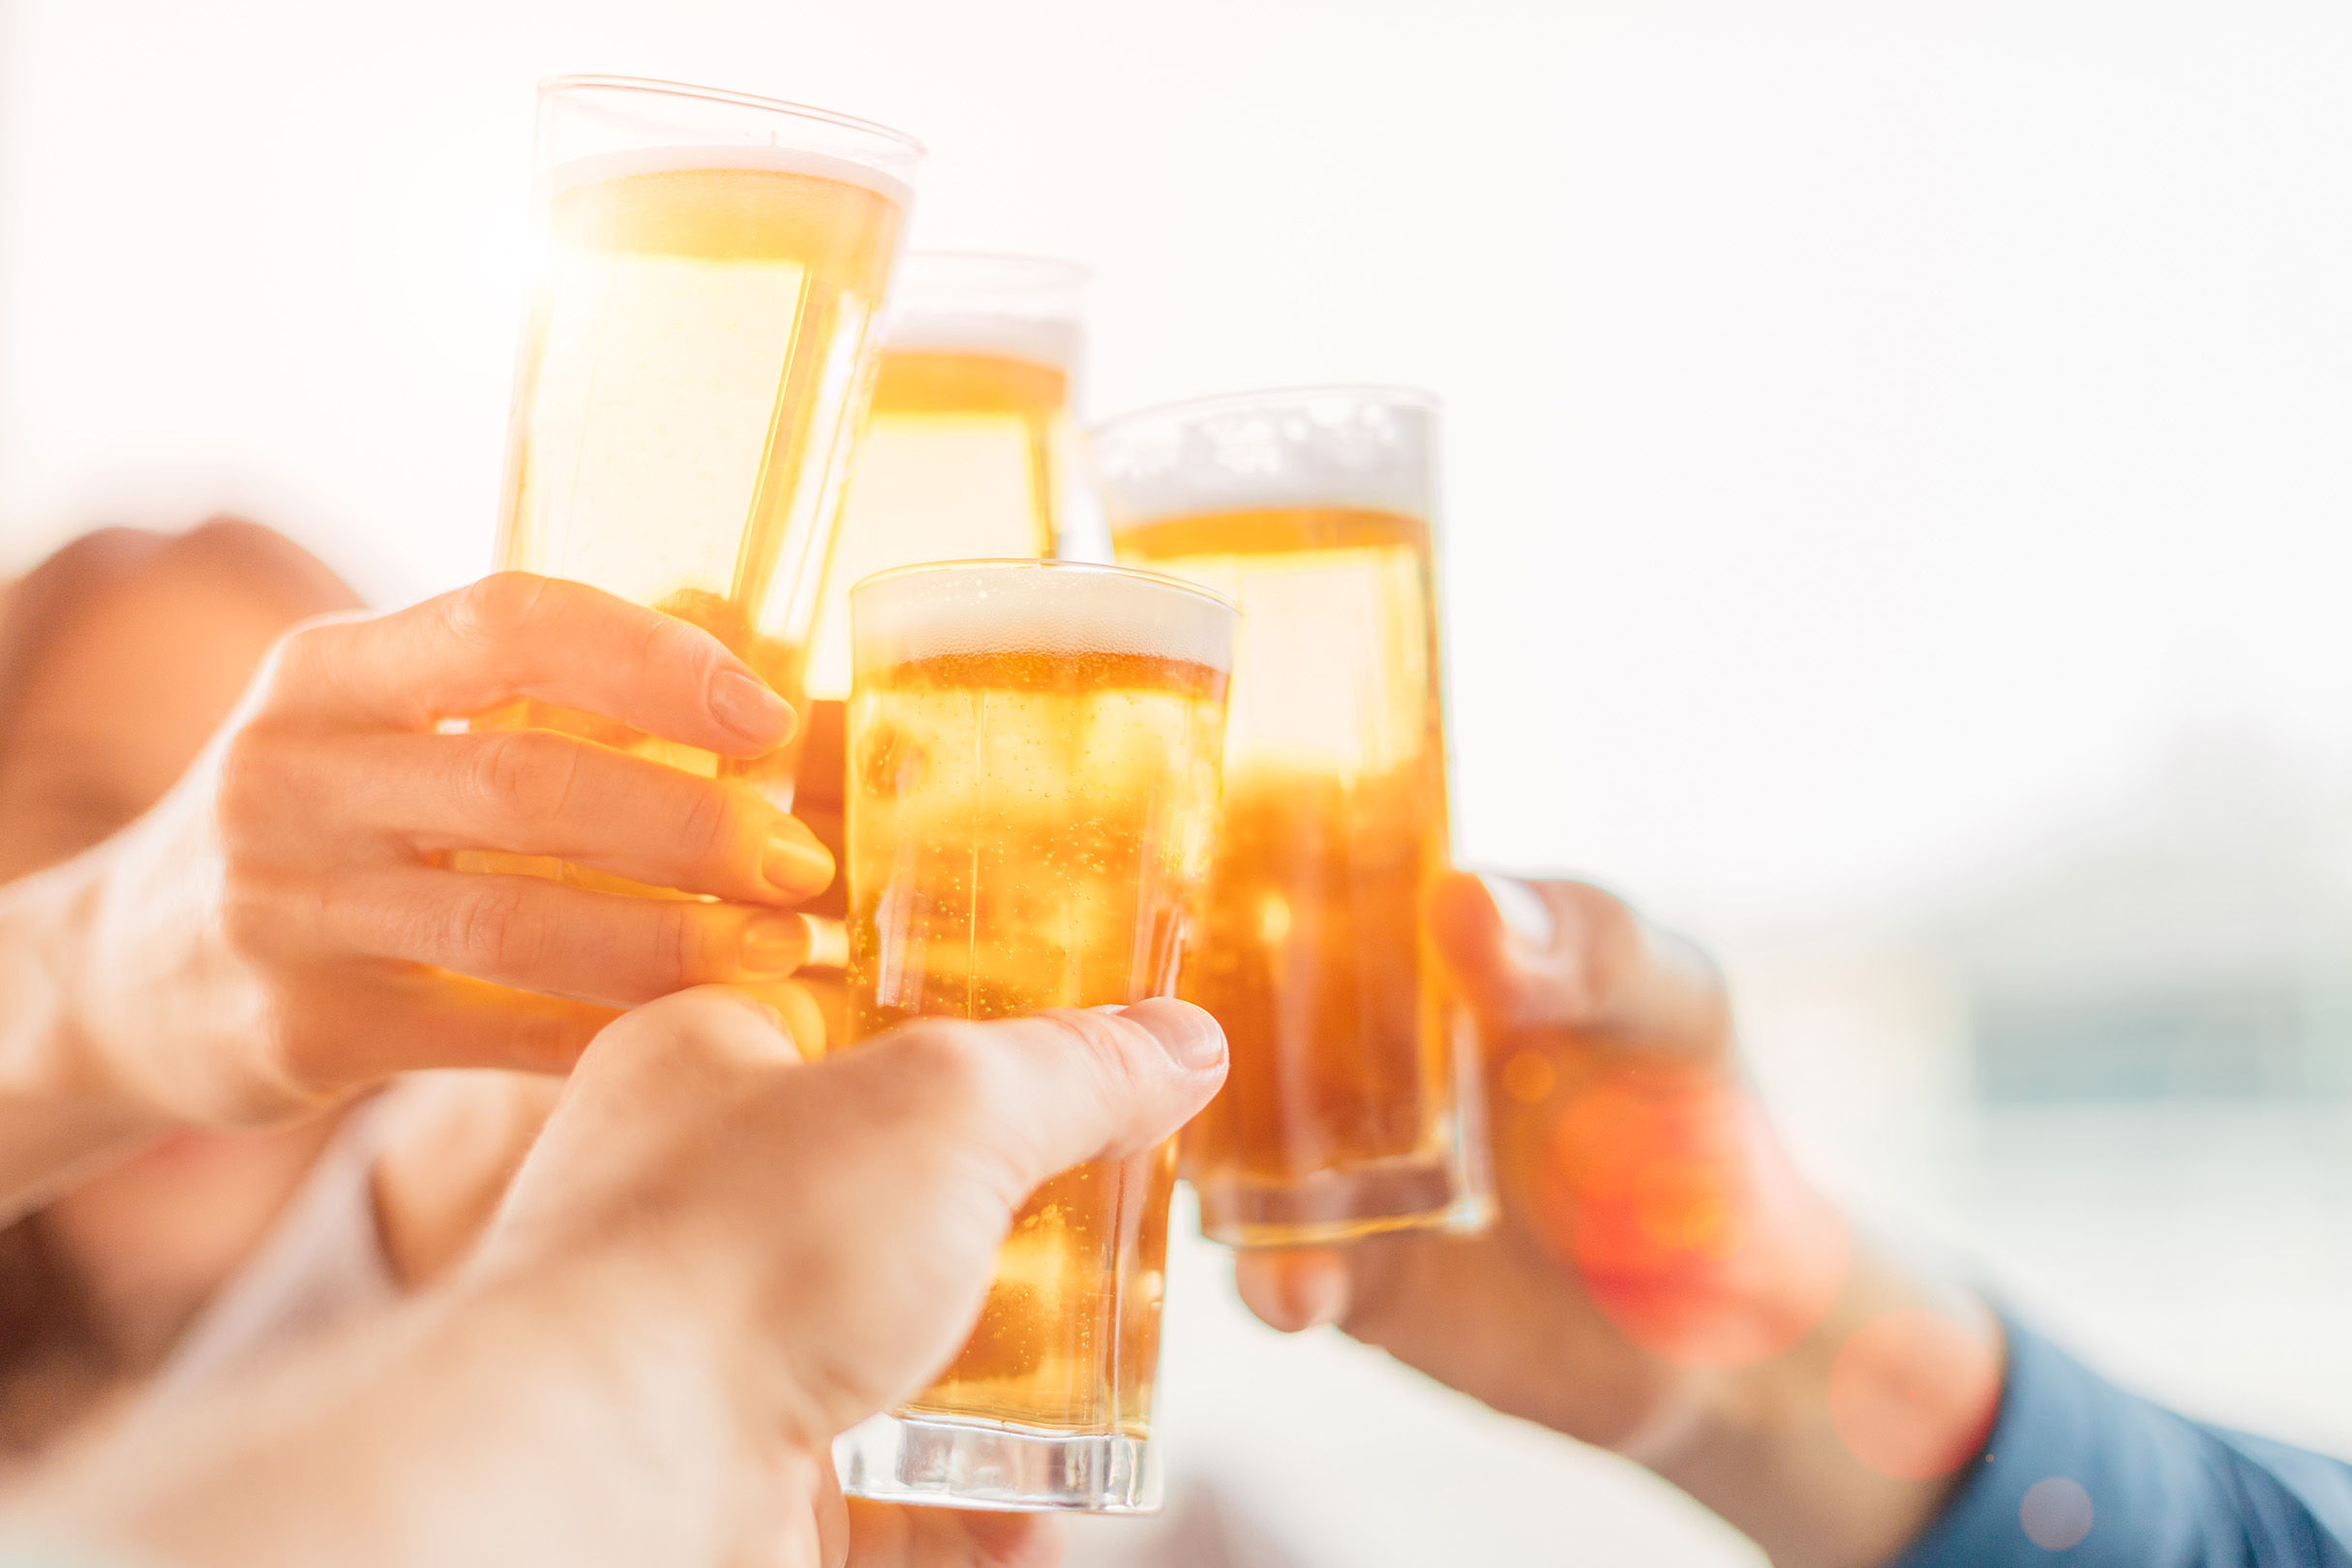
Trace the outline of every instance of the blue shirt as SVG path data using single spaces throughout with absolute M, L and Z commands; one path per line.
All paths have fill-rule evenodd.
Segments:
M 2001 1408 L 1989 1442 L 1943 1515 L 1890 1568 L 2002 1568 L 2010 1564 L 2085 1568 L 2352 1568 L 2352 1463 L 2193 1422 L 2116 1388 L 2031 1331 L 2005 1320 L 2008 1363 Z

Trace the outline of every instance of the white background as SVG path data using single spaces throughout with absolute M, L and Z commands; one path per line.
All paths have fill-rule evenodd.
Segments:
M 837 106 L 911 130 L 935 150 L 917 206 L 917 245 L 1060 253 L 1099 269 L 1092 409 L 1299 379 L 1379 378 L 1427 384 L 1447 399 L 1450 635 L 1464 849 L 1475 858 L 1593 870 L 1686 920 L 1739 920 L 1893 893 L 2104 789 L 2190 727 L 2248 722 L 2326 767 L 2352 751 L 2352 475 L 2344 435 L 2352 409 L 2352 14 L 2323 0 L 1720 4 L 1031 3 L 305 3 L 13 0 L 0 138 L 0 554 L 17 565 L 92 520 L 180 522 L 203 504 L 241 504 L 310 541 L 385 600 L 422 593 L 484 567 L 511 360 L 517 239 L 534 77 L 571 69 L 673 75 Z
M 533 79 L 588 70 L 700 80 L 867 114 L 929 143 L 914 243 L 1067 255 L 1098 269 L 1091 411 L 1258 385 L 1360 378 L 1426 384 L 1446 399 L 1448 627 L 1462 846 L 1476 860 L 1585 870 L 1718 937 L 1917 903 L 1972 865 L 2099 810 L 2187 734 L 2246 735 L 2325 782 L 2352 762 L 2352 12 L 2329 0 L 1585 1 L 1580 4 L 887 0 L 871 4 L 423 0 L 375 7 L 269 0 L 0 0 L 0 567 L 16 568 L 94 522 L 177 526 L 232 505 L 297 535 L 387 603 L 457 583 L 485 567 L 510 364 Z M 1446 1521 L 1331 1495 L 1332 1561 L 1428 1561 Z M 1613 1483 L 1573 1494 L 1641 1516 L 1598 1560 L 1717 1560 L 1704 1529 Z M 1523 1455 L 1485 1483 L 1529 1501 L 1519 1516 L 1481 1494 L 1489 1561 L 1544 1560 L 1543 1464 Z M 1432 1421 L 1423 1394 L 1398 1392 L 1397 1422 Z

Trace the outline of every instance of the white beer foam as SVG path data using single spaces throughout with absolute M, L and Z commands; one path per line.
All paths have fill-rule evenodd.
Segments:
M 850 599 L 855 666 L 865 671 L 934 657 L 1033 652 L 1067 655 L 1102 652 L 1153 657 L 1230 671 L 1236 612 L 1222 601 L 1168 578 L 1097 567 L 1011 562 L 971 562 L 880 574 L 854 587 Z
M 548 194 L 632 175 L 705 170 L 769 170 L 812 176 L 874 191 L 903 209 L 912 197 L 911 186 L 893 175 L 850 159 L 812 150 L 756 145 L 682 145 L 629 149 L 570 160 L 544 170 L 540 177 Z
M 972 353 L 1041 365 L 1069 374 L 1075 368 L 1083 352 L 1084 331 L 1077 321 L 974 313 L 932 313 L 910 308 L 890 324 L 886 347 L 895 350 Z
M 1107 422 L 1092 435 L 1095 463 L 1111 527 L 1117 529 L 1175 517 L 1288 506 L 1357 507 L 1429 519 L 1434 505 L 1435 404 L 1423 394 L 1382 388 L 1330 388 L 1251 394 L 1139 412 Z

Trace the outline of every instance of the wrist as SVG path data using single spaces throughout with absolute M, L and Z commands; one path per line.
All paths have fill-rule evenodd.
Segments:
M 1706 1384 L 1704 1404 L 1681 1450 L 1656 1469 L 1758 1540 L 1776 1563 L 1867 1566 L 1888 1560 L 1932 1523 L 1989 1432 L 2003 1382 L 1998 1320 L 1974 1297 L 1904 1270 L 1874 1251 L 1857 1247 L 1851 1271 L 1829 1310 L 1800 1341 L 1776 1356 L 1720 1373 Z

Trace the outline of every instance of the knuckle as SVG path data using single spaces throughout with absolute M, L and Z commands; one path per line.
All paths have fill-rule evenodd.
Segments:
M 910 1115 L 952 1119 L 975 1114 L 984 1117 L 997 1073 L 985 1046 L 982 1026 L 942 1019 L 904 1031 L 898 1045 L 899 1060 L 888 1081 L 901 1100 L 901 1108 Z
M 580 746 L 565 738 L 545 731 L 520 730 L 480 737 L 470 759 L 470 786 L 477 799 L 500 819 L 542 826 L 560 817 L 573 795 L 584 760 Z
M 498 572 L 479 580 L 451 596 L 446 617 L 450 630 L 465 644 L 479 649 L 499 648 L 527 632 L 550 587 L 550 580 L 522 572 Z
M 663 968 L 651 978 L 660 992 L 666 994 L 720 976 L 716 961 L 721 955 L 707 914 L 711 905 L 667 899 L 652 911 L 653 929 L 647 949 L 657 955 Z
M 1140 1079 L 1132 1044 L 1141 1027 L 1110 1014 L 1092 1010 L 1055 1010 L 1040 1015 L 1040 1020 L 1059 1029 L 1075 1042 L 1074 1066 L 1101 1096 L 1114 1100 L 1124 1098 Z
M 284 748 L 267 730 L 247 724 L 225 736 L 219 747 L 215 790 L 215 817 L 226 841 L 233 848 L 258 824 L 280 818 L 297 793 L 291 790 Z
M 776 1032 L 772 1013 L 739 991 L 716 984 L 703 984 L 677 991 L 631 1012 L 629 1020 L 645 1019 L 666 1037 L 679 1040 L 701 1054 L 734 1054 L 748 1040 L 764 1047 Z M 773 1054 L 762 1048 L 758 1054 L 764 1057 Z
M 747 792 L 735 785 L 695 780 L 688 785 L 684 811 L 678 828 L 677 842 L 695 859 L 710 863 L 727 859 L 749 834 L 750 812 L 745 797 Z
M 254 878 L 233 875 L 226 879 L 220 894 L 219 917 L 221 934 L 232 953 L 250 962 L 276 953 L 288 923 L 284 902 L 275 889 Z
M 716 645 L 709 633 L 691 621 L 664 614 L 648 613 L 639 617 L 639 653 L 649 663 L 672 662 L 694 666 L 705 661 Z
M 545 955 L 546 934 L 543 923 L 533 918 L 530 891 L 521 879 L 482 878 L 464 879 L 480 885 L 466 887 L 448 912 L 445 945 L 461 966 L 478 973 L 498 974 L 533 969 Z
M 331 661 L 338 640 L 347 635 L 337 622 L 299 625 L 278 638 L 265 652 L 251 682 L 250 693 L 263 708 L 289 689 L 311 683 Z

